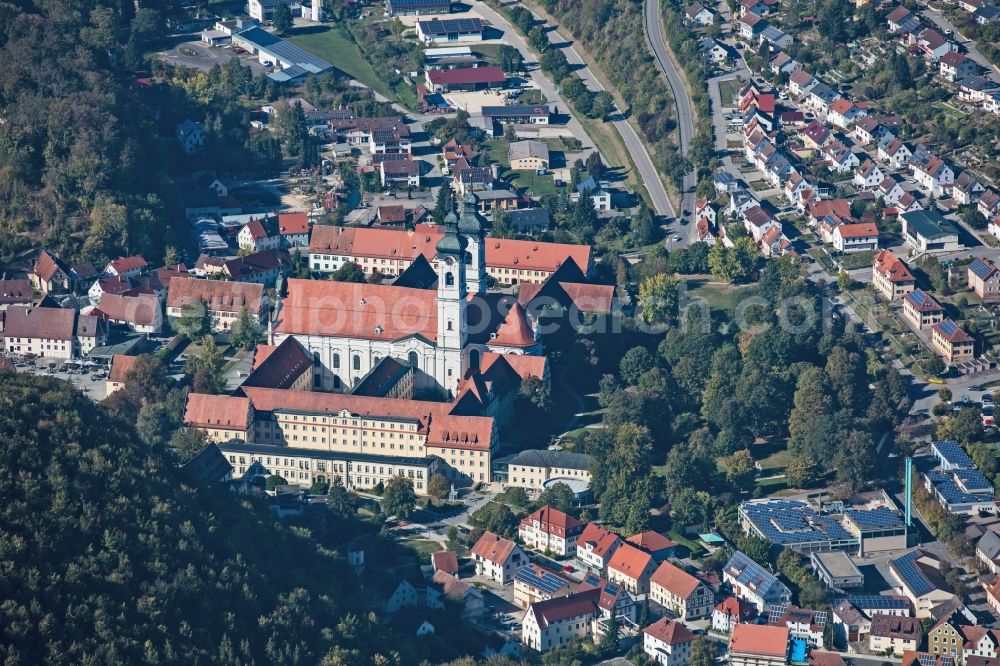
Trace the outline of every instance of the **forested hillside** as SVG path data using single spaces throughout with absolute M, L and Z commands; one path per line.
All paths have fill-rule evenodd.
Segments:
M 54 380 L 0 372 L 0 662 L 7 664 L 340 664 L 403 663 L 420 658 L 406 653 L 413 646 L 387 635 L 364 609 L 353 573 L 342 559 L 322 549 L 306 534 L 290 531 L 259 510 L 224 492 L 183 486 L 172 468 L 138 440 L 131 426 L 111 416 L 68 385 Z
M 31 240 L 48 240 L 57 250 L 73 244 L 78 251 L 84 243 L 84 230 L 95 229 L 88 240 L 95 255 L 106 242 L 113 250 L 144 251 L 163 246 L 165 230 L 162 190 L 165 162 L 148 114 L 144 111 L 137 96 L 128 92 L 135 82 L 121 73 L 114 75 L 109 66 L 112 61 L 138 60 L 139 47 L 149 36 L 147 23 L 158 24 L 160 15 L 149 9 L 134 10 L 133 3 L 71 2 L 64 0 L 48 0 L 43 2 L 0 5 L 0 59 L 4 64 L 0 84 L 0 257 L 6 257 L 28 246 Z

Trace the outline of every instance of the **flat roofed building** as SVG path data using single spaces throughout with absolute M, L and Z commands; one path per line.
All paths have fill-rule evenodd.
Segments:
M 451 0 L 387 0 L 387 10 L 391 16 L 431 15 L 436 14 L 445 14 L 450 13 L 452 6 Z
M 841 551 L 831 551 L 827 552 L 815 552 L 811 553 L 810 559 L 813 570 L 822 581 L 833 590 L 842 592 L 851 589 L 863 588 L 864 582 L 864 576 L 847 554 Z
M 900 214 L 904 239 L 917 253 L 929 253 L 959 251 L 962 247 L 957 227 L 936 211 L 918 210 Z

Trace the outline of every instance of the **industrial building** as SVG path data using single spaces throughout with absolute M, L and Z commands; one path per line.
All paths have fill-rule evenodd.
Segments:
M 880 504 L 854 509 L 828 510 L 820 505 L 819 511 L 808 502 L 800 500 L 758 500 L 743 503 L 739 508 L 740 523 L 747 534 L 764 538 L 776 546 L 786 546 L 805 553 L 819 551 L 842 550 L 864 553 L 906 548 L 906 528 L 898 513 L 893 508 Z
M 333 69 L 332 64 L 311 54 L 298 46 L 258 27 L 252 27 L 232 35 L 233 44 L 257 56 L 259 61 L 265 65 L 272 65 L 278 69 L 267 76 L 278 83 L 294 83 L 311 74 L 318 74 Z

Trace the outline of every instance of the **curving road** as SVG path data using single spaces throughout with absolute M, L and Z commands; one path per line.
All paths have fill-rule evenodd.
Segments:
M 660 70 L 666 79 L 671 90 L 676 106 L 680 149 L 682 154 L 687 155 L 694 136 L 694 124 L 691 99 L 683 78 L 673 60 L 665 39 L 661 17 L 660 0 L 644 0 L 644 31 L 648 42 Z M 684 217 L 693 223 L 695 201 L 696 173 L 693 171 L 685 175 L 682 188 L 681 207 L 687 213 Z M 696 235 L 695 225 L 691 224 L 688 236 L 692 237 Z
M 648 151 L 632 126 L 625 119 L 611 121 L 623 141 L 636 167 L 639 177 L 645 186 L 657 215 L 676 217 L 676 213 Z M 549 41 L 562 51 L 570 65 L 578 68 L 576 72 L 591 91 L 600 91 L 605 90 L 569 40 L 560 34 L 556 28 L 547 31 Z M 523 43 L 523 40 L 505 16 L 495 11 L 483 2 L 475 3 L 476 11 L 485 17 L 488 21 L 508 34 L 513 43 Z M 549 16 L 541 16 L 530 8 L 525 7 L 538 20 L 552 27 L 557 25 Z M 533 58 L 528 51 L 525 55 L 526 62 Z

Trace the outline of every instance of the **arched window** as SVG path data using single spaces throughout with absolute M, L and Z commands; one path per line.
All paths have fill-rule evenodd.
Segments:
M 445 282 L 446 286 L 453 286 L 454 284 L 454 275 L 452 272 L 448 272 L 447 274 L 446 272 Z
M 361 368 L 361 360 L 360 355 L 356 354 L 355 354 L 353 358 L 353 369 L 356 370 L 360 370 Z
M 340 368 L 340 357 L 338 353 L 334 353 L 333 356 L 332 362 L 332 366 L 335 370 Z
M 334 375 L 333 379 L 333 383 L 334 389 L 340 389 L 342 385 L 340 377 L 336 375 Z
M 313 353 L 313 360 L 314 366 L 320 367 L 321 363 L 320 353 L 315 351 Z
M 408 363 L 414 370 L 418 369 L 419 365 L 419 354 L 415 351 L 410 351 L 408 355 Z
M 480 364 L 480 355 L 478 350 L 472 349 L 469 356 L 469 364 L 471 369 L 478 371 Z

